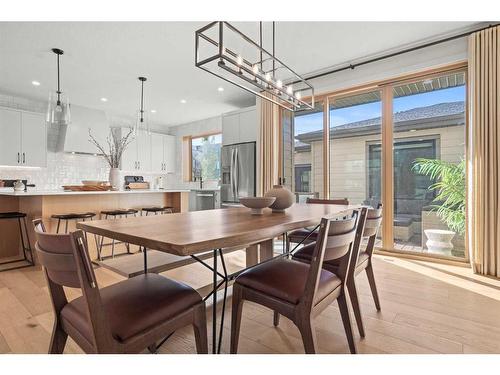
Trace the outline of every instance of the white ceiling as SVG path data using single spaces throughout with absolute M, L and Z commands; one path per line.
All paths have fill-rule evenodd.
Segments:
M 66 51 L 61 61 L 62 87 L 72 103 L 105 110 L 114 115 L 133 117 L 138 109 L 140 89 L 138 78 L 141 74 L 149 78 L 145 86 L 146 110 L 156 109 L 157 113 L 150 115 L 150 120 L 163 126 L 175 125 L 209 117 L 250 105 L 255 101 L 253 96 L 199 69 L 194 67 L 194 31 L 205 24 L 197 22 L 23 22 L 0 22 L 0 91 L 37 99 L 47 100 L 49 90 L 54 90 L 56 83 L 56 59 L 50 48 L 57 47 Z M 470 26 L 473 22 L 278 22 L 276 26 L 276 55 L 299 74 L 305 74 L 332 66 Z M 257 37 L 258 23 L 237 22 L 232 23 L 253 38 Z M 270 23 L 266 23 L 263 31 L 270 36 Z M 35 79 L 42 84 L 36 88 L 30 83 Z M 264 46 L 270 49 L 269 38 L 265 37 Z M 216 89 L 221 86 L 226 89 L 221 93 Z M 105 103 L 100 101 L 101 96 L 109 100 Z M 187 103 L 181 104 L 180 99 L 185 99 Z

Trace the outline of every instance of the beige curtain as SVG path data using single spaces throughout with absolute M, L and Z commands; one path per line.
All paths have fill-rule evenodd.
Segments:
M 279 138 L 280 132 L 279 125 L 280 121 L 279 119 L 280 107 L 266 99 L 259 99 L 260 103 L 260 146 L 259 150 L 260 158 L 260 181 L 257 194 L 262 195 L 273 187 L 272 186 L 278 183 L 279 169 Z M 270 97 L 270 93 L 263 93 L 263 95 Z
M 470 103 L 468 149 L 469 165 L 469 210 L 468 214 L 469 222 L 469 252 L 474 271 L 481 274 L 500 277 L 500 196 L 499 192 L 500 184 L 500 128 L 500 98 L 499 94 L 500 84 L 500 27 L 495 27 L 472 34 L 469 38 L 469 97 Z

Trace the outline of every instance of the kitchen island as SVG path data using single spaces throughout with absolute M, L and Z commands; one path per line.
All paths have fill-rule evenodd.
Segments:
M 27 214 L 28 232 L 32 249 L 34 249 L 34 234 L 31 221 L 36 218 L 43 218 L 48 231 L 55 232 L 57 220 L 51 219 L 52 214 L 62 214 L 78 212 L 92 212 L 96 213 L 95 219 L 99 219 L 99 213 L 103 210 L 123 209 L 132 208 L 139 209 L 150 206 L 172 206 L 174 212 L 186 212 L 189 208 L 189 190 L 167 190 L 159 189 L 137 190 L 102 191 L 73 191 L 51 190 L 47 191 L 35 190 L 16 192 L 12 189 L 0 190 L 0 212 L 20 211 Z M 20 256 L 21 252 L 19 233 L 16 221 L 3 220 L 0 224 L 0 260 L 14 259 Z M 94 241 L 89 240 L 90 251 L 95 252 Z M 70 230 L 75 230 L 75 223 L 73 220 L 70 224 Z

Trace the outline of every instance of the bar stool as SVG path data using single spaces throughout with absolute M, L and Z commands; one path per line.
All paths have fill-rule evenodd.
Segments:
M 139 211 L 136 209 L 117 209 L 113 210 L 105 210 L 101 211 L 101 220 L 104 216 L 105 221 L 110 217 L 114 219 L 119 218 L 126 218 L 130 215 L 136 216 Z M 113 239 L 111 243 L 104 244 L 104 236 L 101 236 L 100 243 L 98 247 L 98 257 L 99 261 L 108 258 L 114 258 L 114 251 L 115 243 L 121 243 L 123 242 L 118 242 Z M 103 246 L 108 246 L 111 245 L 112 249 L 111 256 L 106 257 L 102 257 L 102 250 Z M 127 254 L 131 254 L 130 247 L 129 243 L 125 243 L 127 251 L 126 255 Z
M 173 207 L 167 206 L 161 207 L 155 206 L 157 207 L 145 207 L 141 209 L 141 215 L 142 217 L 142 212 L 146 212 L 145 216 L 148 216 L 149 213 L 154 213 L 154 215 L 162 214 L 166 214 L 166 213 L 170 214 L 173 213 Z
M 61 221 L 64 221 L 65 225 L 65 232 L 63 233 L 68 233 L 68 224 L 70 220 L 81 220 L 85 221 L 86 219 L 90 219 L 92 220 L 96 215 L 95 213 L 91 212 L 88 212 L 84 213 L 77 213 L 59 214 L 55 214 L 51 216 L 54 219 L 58 219 L 56 233 L 59 233 Z
M 0 265 L 11 264 L 23 261 L 27 262 L 29 264 L 24 264 L 20 266 L 9 267 L 0 271 L 4 271 L 22 268 L 32 266 L 34 265 L 33 253 L 31 248 L 30 243 L 26 222 L 26 213 L 18 212 L 0 212 L 0 220 L 13 220 L 17 219 L 19 226 L 19 230 L 21 241 L 23 253 L 23 257 L 22 259 L 3 262 L 0 263 Z M 28 260 L 27 255 L 28 251 L 30 255 Z M 24 227 L 24 236 L 23 233 L 23 225 Z

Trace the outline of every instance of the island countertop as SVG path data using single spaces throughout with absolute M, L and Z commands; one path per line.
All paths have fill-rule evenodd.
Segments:
M 32 190 L 28 189 L 28 191 L 13 191 L 13 189 L 0 189 L 0 195 L 7 196 L 23 197 L 24 196 L 50 196 L 59 195 L 63 196 L 70 195 L 104 195 L 127 194 L 140 194 L 163 193 L 177 193 L 188 192 L 191 190 L 185 189 L 141 189 L 127 190 L 105 191 L 74 191 L 52 190 Z

